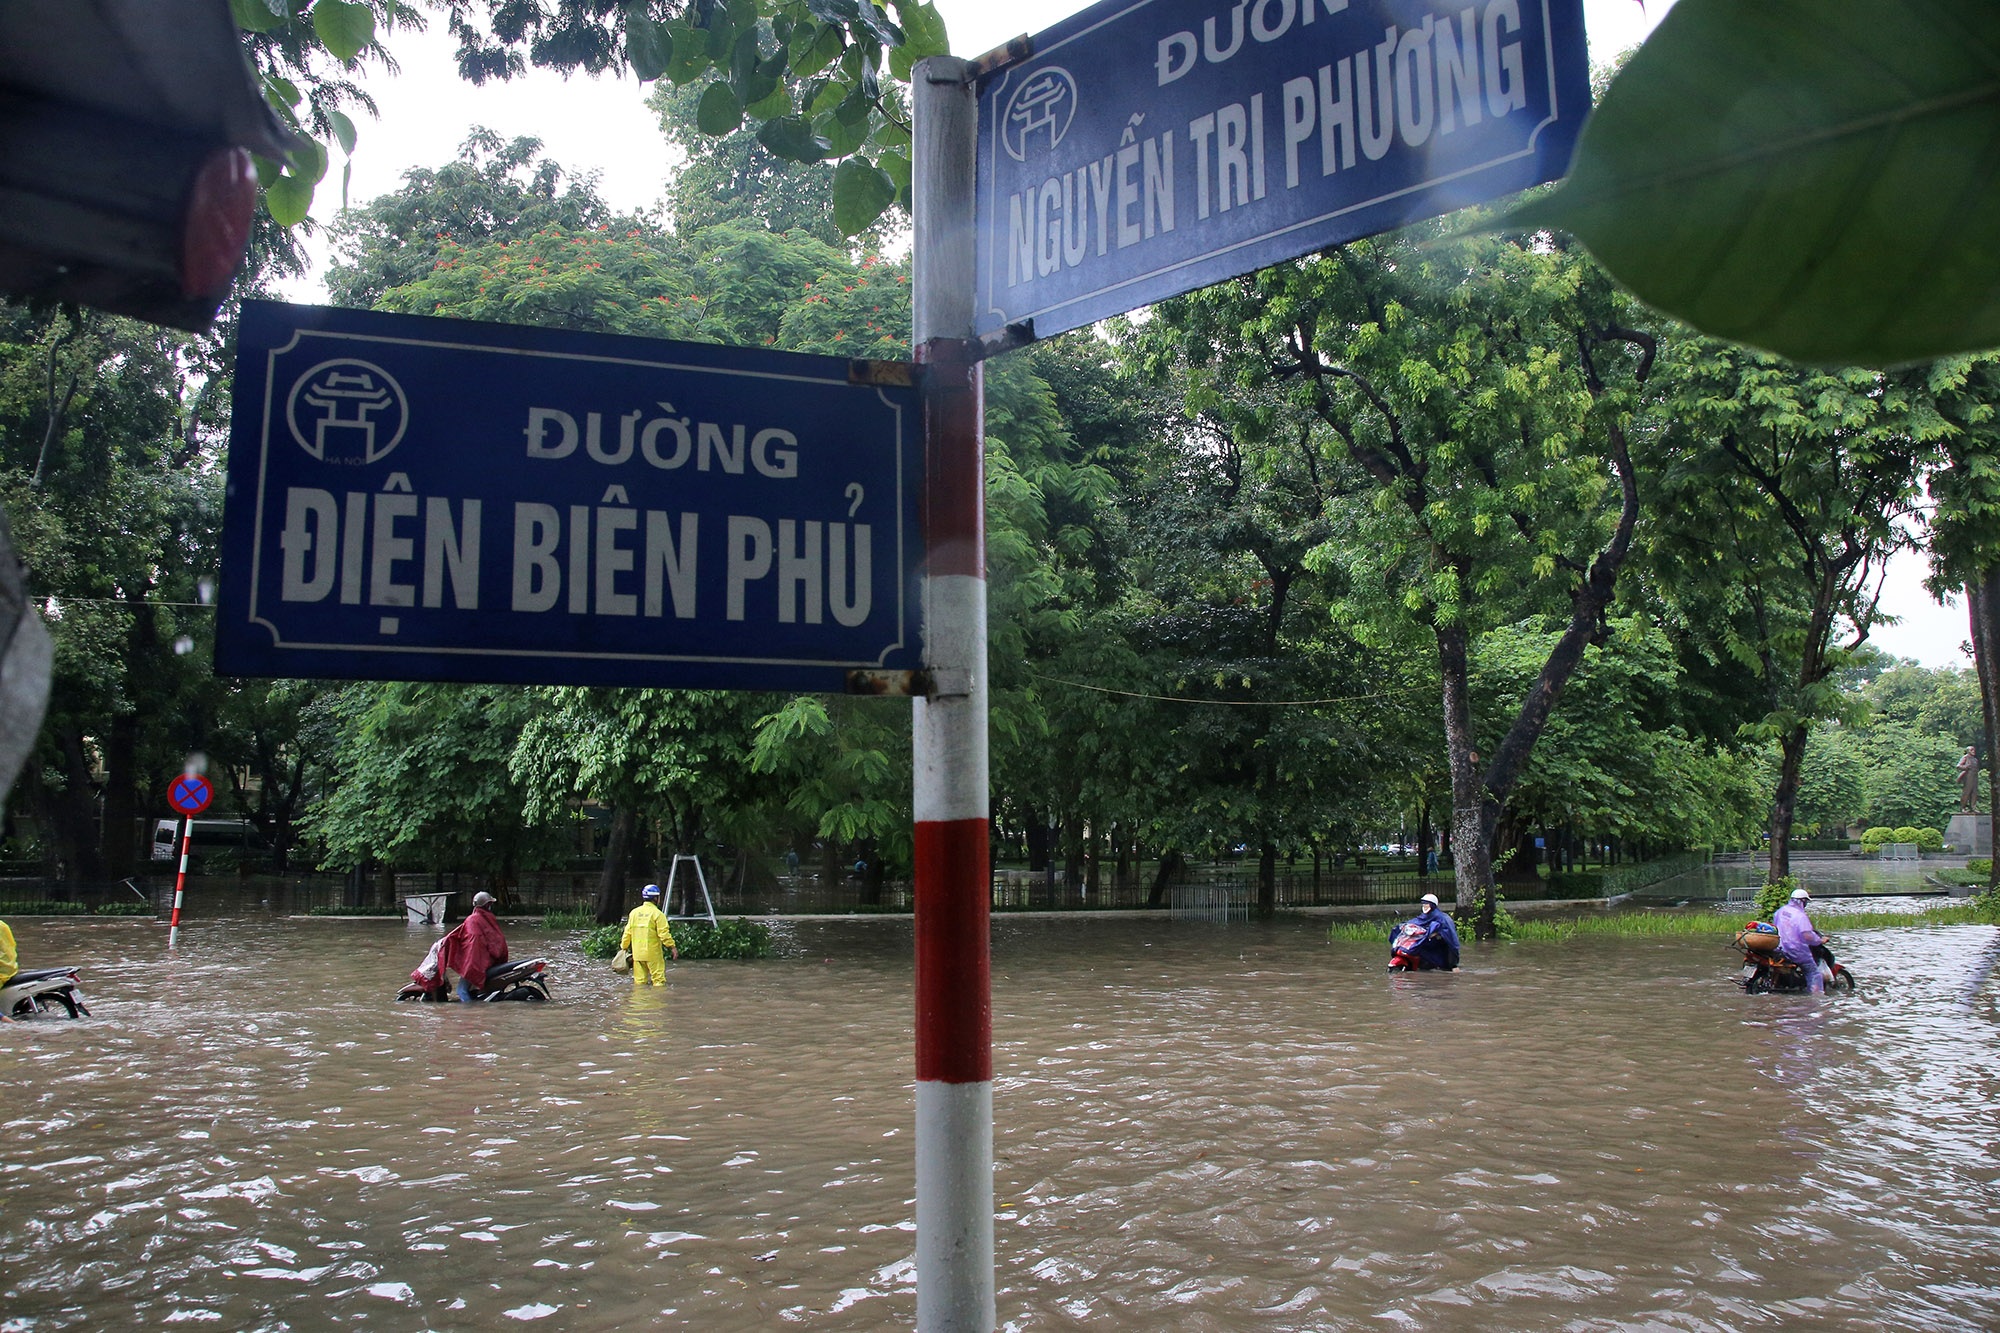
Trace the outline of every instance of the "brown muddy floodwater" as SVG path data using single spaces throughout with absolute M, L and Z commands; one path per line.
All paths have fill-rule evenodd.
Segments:
M 1741 995 L 1724 944 L 1674 940 L 1469 947 L 1463 973 L 1389 979 L 1380 946 L 1326 943 L 1323 924 L 1001 919 L 995 929 L 997 1288 L 1005 1329 L 1991 1329 L 2000 1324 L 2000 980 L 1981 983 L 2000 936 L 1985 926 L 1856 933 L 1837 939 L 1862 988 L 1850 999 Z M 680 964 L 666 988 L 638 993 L 564 938 L 513 927 L 513 953 L 554 959 L 555 1004 L 416 1007 L 390 999 L 433 935 L 397 924 L 242 918 L 185 926 L 174 957 L 155 923 L 17 920 L 24 963 L 80 963 L 95 1018 L 0 1024 L 0 1331 L 212 1326 L 224 1330 L 897 1328 L 914 1318 L 910 929 L 905 919 L 787 926 L 788 956 L 774 962 Z

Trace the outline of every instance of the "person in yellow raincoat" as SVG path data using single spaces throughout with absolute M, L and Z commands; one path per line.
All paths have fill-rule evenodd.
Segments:
M 0 921 L 0 985 L 4 985 L 18 970 L 18 960 L 16 943 L 11 930 L 4 921 Z M 5 1015 L 0 1015 L 0 1021 L 12 1021 Z
M 648 884 L 642 891 L 642 903 L 630 913 L 619 947 L 630 951 L 632 980 L 635 986 L 649 983 L 656 986 L 664 984 L 664 951 L 670 951 L 678 961 L 678 951 L 666 916 L 659 906 L 661 891 L 658 885 Z

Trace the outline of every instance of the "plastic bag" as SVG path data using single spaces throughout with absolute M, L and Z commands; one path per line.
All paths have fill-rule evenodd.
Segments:
M 631 970 L 631 955 L 629 949 L 621 948 L 612 959 L 612 966 L 615 972 L 626 973 Z

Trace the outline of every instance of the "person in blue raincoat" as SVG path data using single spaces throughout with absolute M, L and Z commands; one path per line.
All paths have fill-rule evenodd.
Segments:
M 1397 950 L 1414 953 L 1423 968 L 1430 970 L 1454 970 L 1459 964 L 1460 944 L 1453 921 L 1440 910 L 1439 901 L 1435 894 L 1425 893 L 1420 900 L 1421 908 L 1418 914 L 1397 931 L 1396 942 Z

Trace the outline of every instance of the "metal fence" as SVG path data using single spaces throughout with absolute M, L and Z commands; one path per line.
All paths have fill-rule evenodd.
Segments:
M 186 916 L 307 915 L 371 907 L 392 915 L 409 895 L 444 893 L 449 918 L 461 918 L 478 890 L 496 892 L 504 916 L 537 916 L 550 912 L 592 912 L 596 906 L 597 875 L 594 871 L 530 872 L 497 887 L 488 876 L 404 873 L 395 875 L 391 898 L 380 880 L 327 873 L 272 875 L 217 874 L 189 876 L 184 912 Z M 1061 871 L 995 870 L 992 883 L 993 911 L 1141 910 L 1156 905 L 1186 916 L 1234 918 L 1251 912 L 1259 898 L 1256 871 L 1230 866 L 1194 866 L 1173 878 L 1160 905 L 1151 900 L 1151 875 L 1121 882 L 1107 873 L 1094 888 L 1081 876 L 1072 884 Z M 727 867 L 710 868 L 706 879 L 718 915 L 910 913 L 914 906 L 910 882 L 891 879 L 874 885 L 852 875 L 768 874 L 741 885 L 730 883 Z M 1449 877 L 1420 878 L 1410 872 L 1351 871 L 1278 875 L 1275 901 L 1279 910 L 1315 906 L 1406 906 L 1427 890 L 1450 897 Z M 0 907 L 15 911 L 42 903 L 71 904 L 85 914 L 104 904 L 145 904 L 162 914 L 171 909 L 174 875 L 158 873 L 78 886 L 39 877 L 0 877 Z M 636 904 L 643 878 L 635 877 L 627 887 L 625 908 Z

